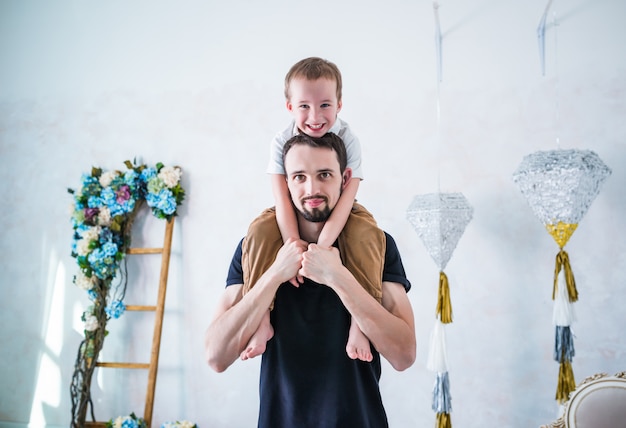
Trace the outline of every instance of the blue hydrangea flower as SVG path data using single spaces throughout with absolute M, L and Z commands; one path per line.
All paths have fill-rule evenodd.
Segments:
M 89 254 L 88 259 L 89 263 L 97 277 L 101 279 L 105 279 L 109 278 L 114 277 L 118 267 L 115 258 L 107 255 L 102 248 L 97 248 Z
M 157 172 L 155 168 L 149 167 L 142 170 L 141 175 L 141 179 L 145 182 L 147 182 L 152 178 L 157 176 Z
M 111 303 L 111 304 L 105 308 L 105 312 L 110 318 L 117 319 L 123 314 L 126 308 L 125 304 L 121 301 L 120 300 L 116 300 L 112 302 Z
M 126 171 L 124 175 L 124 182 L 128 185 L 132 187 L 135 186 L 136 182 L 139 177 L 138 173 L 133 169 Z
M 103 245 L 102 250 L 105 257 L 115 257 L 118 251 L 118 247 L 115 243 L 111 242 L 107 242 Z
M 130 418 L 127 418 L 122 424 L 122 428 L 138 428 L 139 426 L 136 421 Z
M 97 208 L 102 206 L 103 204 L 101 198 L 100 198 L 97 196 L 89 196 L 87 205 L 88 205 L 89 208 Z
M 116 196 L 114 190 L 110 187 L 106 187 L 108 188 L 103 189 L 100 196 L 101 199 L 103 204 L 109 207 L 114 204 L 116 203 Z
M 146 196 L 146 200 L 148 204 L 151 208 L 155 208 L 160 211 L 166 215 L 170 215 L 174 213 L 177 207 L 175 199 L 171 190 L 167 189 L 162 189 L 157 193 L 150 193 Z

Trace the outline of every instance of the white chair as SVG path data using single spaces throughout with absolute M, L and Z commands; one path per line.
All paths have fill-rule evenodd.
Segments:
M 564 405 L 563 413 L 560 418 L 548 425 L 544 425 L 540 428 L 626 428 L 626 371 L 610 376 L 605 373 L 596 374 L 587 378 L 578 385 L 575 390 L 571 392 L 568 400 Z

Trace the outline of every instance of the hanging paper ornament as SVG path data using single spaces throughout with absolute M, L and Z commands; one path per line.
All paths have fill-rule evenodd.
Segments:
M 560 247 L 564 246 L 575 230 L 578 224 L 599 192 L 601 184 L 610 175 L 611 171 L 593 151 L 572 149 L 568 150 L 560 149 L 548 151 L 539 151 L 526 156 L 514 174 L 513 179 L 518 185 L 522 193 L 526 197 L 531 208 Z
M 570 326 L 575 319 L 572 303 L 578 301 L 578 292 L 567 252 L 563 248 L 567 243 L 598 193 L 602 184 L 612 172 L 592 150 L 566 150 L 560 149 L 548 151 L 539 151 L 526 156 L 513 175 L 514 180 L 527 200 L 532 210 L 558 245 L 560 249 L 556 257 L 552 297 L 555 302 L 553 316 L 556 332 L 554 358 L 560 365 L 556 399 L 560 402 L 567 401 L 570 392 L 576 388 L 571 364 L 574 353 L 573 339 Z
M 454 250 L 473 214 L 473 209 L 462 193 L 433 193 L 415 196 L 407 211 L 407 218 L 414 228 L 432 258 L 440 270 L 443 271 L 451 257 Z
M 407 211 L 407 218 L 414 228 L 432 258 L 440 269 L 438 295 L 436 311 L 436 319 L 431 336 L 427 368 L 437 374 L 433 390 L 433 400 L 432 407 L 436 414 L 436 427 L 441 428 L 451 428 L 451 422 L 450 413 L 452 409 L 451 405 L 450 386 L 447 364 L 447 354 L 445 336 L 445 324 L 452 323 L 452 311 L 448 279 L 444 270 L 457 244 L 473 214 L 473 209 L 461 193 L 435 193 L 415 196 Z

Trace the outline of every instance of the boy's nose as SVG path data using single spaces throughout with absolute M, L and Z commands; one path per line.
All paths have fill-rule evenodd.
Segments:
M 320 112 L 320 109 L 313 107 L 310 110 L 310 114 L 312 118 L 317 119 Z

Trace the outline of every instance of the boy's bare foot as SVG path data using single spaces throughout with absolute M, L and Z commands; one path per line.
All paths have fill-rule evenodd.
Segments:
M 358 359 L 367 362 L 371 362 L 373 358 L 371 351 L 369 339 L 365 335 L 360 329 L 355 321 L 353 319 L 351 323 L 346 351 L 348 355 L 351 359 Z
M 262 354 L 266 349 L 266 343 L 274 336 L 274 331 L 270 321 L 269 310 L 264 317 L 256 332 L 254 333 L 243 352 L 240 355 L 241 360 L 245 360 L 250 359 Z

